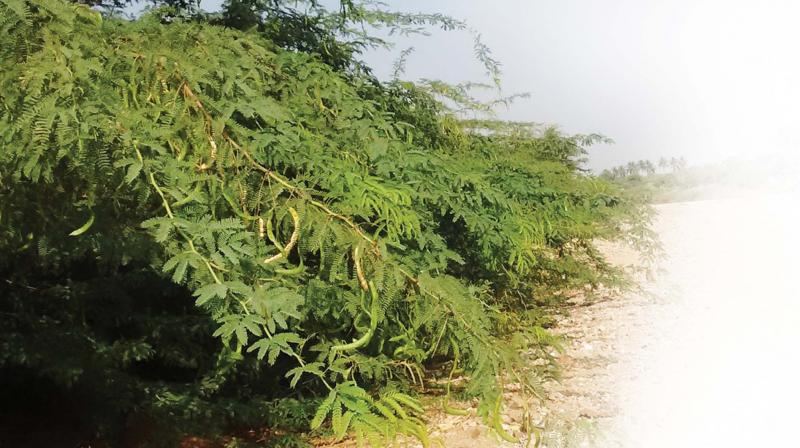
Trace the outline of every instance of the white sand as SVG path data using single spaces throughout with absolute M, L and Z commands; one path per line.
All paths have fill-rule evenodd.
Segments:
M 658 303 L 639 315 L 641 326 L 618 342 L 624 358 L 616 375 L 619 414 L 614 423 L 617 443 L 628 448 L 693 447 L 800 447 L 800 305 L 800 194 L 796 192 L 760 193 L 725 199 L 660 205 L 657 227 L 669 257 L 664 264 L 665 272 L 649 288 L 659 297 Z

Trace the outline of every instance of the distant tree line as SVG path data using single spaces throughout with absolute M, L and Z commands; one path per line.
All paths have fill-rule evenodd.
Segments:
M 610 179 L 620 179 L 635 176 L 646 176 L 658 173 L 673 172 L 677 172 L 686 168 L 687 163 L 684 157 L 673 157 L 669 158 L 661 157 L 657 163 L 647 160 L 631 161 L 626 164 L 604 170 L 601 174 L 602 177 Z

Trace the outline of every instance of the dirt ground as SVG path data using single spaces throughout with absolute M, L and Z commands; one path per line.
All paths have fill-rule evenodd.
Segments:
M 555 331 L 566 339 L 565 349 L 558 359 L 562 372 L 561 380 L 545 384 L 547 400 L 544 404 L 528 403 L 535 422 L 543 427 L 541 447 L 554 448 L 592 446 L 608 446 L 609 440 L 607 434 L 620 410 L 617 389 L 620 376 L 637 375 L 636 354 L 638 348 L 636 344 L 648 330 L 648 323 L 658 312 L 659 305 L 655 297 L 644 292 L 620 296 L 610 296 L 588 303 L 577 302 L 570 306 L 568 313 L 559 319 Z M 521 443 L 510 443 L 500 440 L 476 418 L 435 415 L 431 435 L 436 442 L 447 448 L 535 446 L 535 437 L 528 441 L 519 429 L 525 404 L 514 392 L 506 395 L 507 407 L 504 417 L 505 427 L 511 433 L 521 438 Z M 629 249 L 615 244 L 602 247 L 609 260 L 619 265 L 636 266 L 639 258 Z
M 643 290 L 586 304 L 575 304 L 558 323 L 557 331 L 569 338 L 560 360 L 563 370 L 562 382 L 547 384 L 548 398 L 544 406 L 535 405 L 537 418 L 547 423 L 541 447 L 659 448 L 797 446 L 794 421 L 800 401 L 800 290 L 796 279 L 800 273 L 800 237 L 798 233 L 800 193 L 793 192 L 738 194 L 707 200 L 657 205 L 658 217 L 653 225 L 660 235 L 667 255 L 655 280 L 643 281 Z M 475 417 L 434 416 L 432 436 L 443 447 L 498 447 L 527 446 L 498 441 Z M 520 435 L 518 431 L 524 405 L 511 393 L 505 420 L 509 432 Z M 635 254 L 616 245 L 603 248 L 613 262 L 628 265 L 636 262 Z
M 652 304 L 632 309 L 639 314 L 627 337 L 623 335 L 617 346 L 623 360 L 617 367 L 615 394 L 619 408 L 609 430 L 620 447 L 798 447 L 796 421 L 800 399 L 800 288 L 798 284 L 800 243 L 800 190 L 796 189 L 744 192 L 719 199 L 661 205 L 656 226 L 669 256 L 658 279 L 647 286 L 654 298 Z

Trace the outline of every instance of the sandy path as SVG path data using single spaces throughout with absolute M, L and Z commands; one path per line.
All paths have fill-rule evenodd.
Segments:
M 620 442 L 625 447 L 722 447 L 799 446 L 795 420 L 800 412 L 800 291 L 798 287 L 800 243 L 800 195 L 787 193 L 764 194 L 729 199 L 662 205 L 657 227 L 670 258 L 665 263 L 665 272 L 652 287 L 660 302 L 643 312 L 644 331 L 636 339 L 624 341 L 620 347 L 631 349 L 633 363 L 620 363 L 629 370 L 619 374 L 620 414 L 616 421 Z
M 656 280 L 645 284 L 649 294 L 632 294 L 585 307 L 575 307 L 560 324 L 560 331 L 574 337 L 562 361 L 566 374 L 563 382 L 552 389 L 550 409 L 570 426 L 565 431 L 575 439 L 568 442 L 562 434 L 553 435 L 546 446 L 553 448 L 585 446 L 638 448 L 741 447 L 800 447 L 796 420 L 800 413 L 800 286 L 800 193 L 751 194 L 733 198 L 660 205 L 656 226 L 669 256 Z

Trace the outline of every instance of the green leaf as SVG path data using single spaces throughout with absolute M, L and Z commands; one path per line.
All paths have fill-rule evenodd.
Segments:
M 353 411 L 347 411 L 342 414 L 339 406 L 339 412 L 333 414 L 332 427 L 336 440 L 342 440 L 346 434 L 351 422 L 354 415 Z
M 289 370 L 285 376 L 289 379 L 291 377 L 290 385 L 293 389 L 301 377 L 303 373 L 308 373 L 316 376 L 321 378 L 324 375 L 321 369 L 325 366 L 319 362 L 308 363 L 304 366 L 297 367 Z
M 332 409 L 335 401 L 337 397 L 337 393 L 336 389 L 332 389 L 329 393 L 327 397 L 325 398 L 316 411 L 314 416 L 310 424 L 310 428 L 313 430 L 319 428 Z
M 338 385 L 337 389 L 341 393 L 352 397 L 366 400 L 370 398 L 368 393 L 362 388 L 356 385 L 356 383 L 352 381 L 349 381 Z
M 403 393 L 397 392 L 391 396 L 399 402 L 404 404 L 408 407 L 419 413 L 423 413 L 424 411 L 422 407 L 417 400 Z
M 182 283 L 186 271 L 188 266 L 188 261 L 184 260 L 181 260 L 176 267 L 173 274 L 172 279 L 176 283 Z
M 285 287 L 279 287 L 271 289 L 257 288 L 251 300 L 255 311 L 266 318 L 268 328 L 271 332 L 275 332 L 278 328 L 287 329 L 288 325 L 287 318 L 301 319 L 302 315 L 298 308 L 304 304 L 304 298 L 299 294 Z
M 142 163 L 138 161 L 130 164 L 128 167 L 125 178 L 125 184 L 130 184 L 138 176 L 141 171 L 143 167 Z
M 158 217 L 160 218 L 155 218 L 144 221 L 141 225 L 144 229 L 149 229 L 157 242 L 162 243 L 167 241 L 172 231 L 176 227 L 173 221 L 165 217 Z
M 370 413 L 371 404 L 368 401 L 354 398 L 350 396 L 340 395 L 340 399 L 345 406 L 349 409 L 361 415 Z
M 215 297 L 222 299 L 225 298 L 229 288 L 224 284 L 212 283 L 213 284 L 208 284 L 196 290 L 193 295 L 197 297 L 196 304 L 198 306 L 202 306 Z
M 260 339 L 248 347 L 247 352 L 258 350 L 257 358 L 260 360 L 267 356 L 269 365 L 273 365 L 280 353 L 284 353 L 290 356 L 294 355 L 294 351 L 290 344 L 299 344 L 304 341 L 300 336 L 295 333 L 286 332 L 277 334 L 270 338 L 266 337 Z
M 261 329 L 260 325 L 262 325 L 265 323 L 264 319 L 260 316 L 250 314 L 243 317 L 241 321 L 243 326 L 251 333 L 256 336 L 261 336 Z
M 383 397 L 382 401 L 390 406 L 397 414 L 401 419 L 408 419 L 409 417 L 401 405 L 393 397 L 387 396 L 388 397 Z
M 224 339 L 229 339 L 232 334 L 237 331 L 241 324 L 240 316 L 236 315 L 231 315 L 223 318 L 222 321 L 223 323 L 213 334 L 214 337 L 221 337 Z
M 248 347 L 247 352 L 251 352 L 257 350 L 258 350 L 257 357 L 259 360 L 263 359 L 272 346 L 271 341 L 267 338 L 262 338 L 257 341 Z M 275 362 L 270 362 L 271 365 Z

